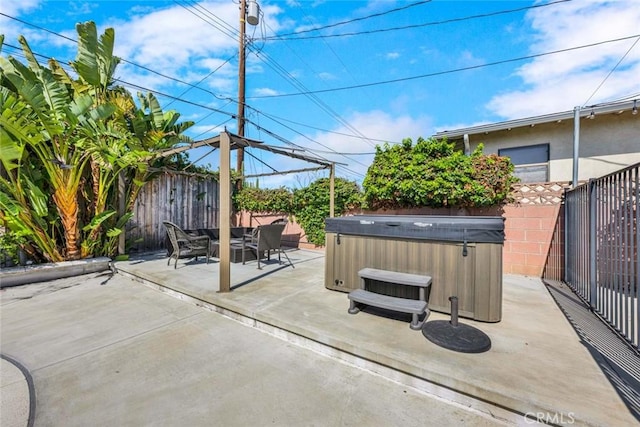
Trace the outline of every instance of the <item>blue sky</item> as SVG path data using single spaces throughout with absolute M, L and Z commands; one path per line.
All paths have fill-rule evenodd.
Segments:
M 419 1 L 259 0 L 261 14 L 259 26 L 247 26 L 246 102 L 247 106 L 245 135 L 271 145 L 304 147 L 310 153 L 340 163 L 336 175 L 360 182 L 372 160 L 376 144 L 430 136 L 438 131 L 556 112 L 617 100 L 640 98 L 640 1 L 601 1 Z M 116 76 L 134 93 L 139 90 L 131 84 L 155 91 L 165 109 L 176 109 L 184 119 L 197 122 L 188 134 L 198 140 L 216 135 L 224 128 L 236 133 L 238 86 L 238 35 L 239 7 L 237 1 L 92 1 L 8 0 L 0 1 L 0 31 L 6 35 L 2 55 L 16 55 L 17 35 L 25 35 L 34 52 L 66 62 L 75 58 L 75 45 L 60 35 L 76 39 L 75 23 L 94 20 L 101 33 L 107 26 L 116 29 L 116 54 L 129 62 L 120 64 Z M 314 166 L 253 149 L 246 157 L 246 175 Z M 320 172 L 260 178 L 260 186 L 301 187 L 328 173 Z M 217 169 L 219 153 L 203 149 L 190 151 L 190 158 Z M 562 49 L 562 53 L 537 56 Z

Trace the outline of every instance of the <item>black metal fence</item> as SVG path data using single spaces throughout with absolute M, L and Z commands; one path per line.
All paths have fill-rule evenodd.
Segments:
M 634 346 L 640 348 L 640 334 L 638 322 L 640 318 L 639 292 L 640 274 L 640 253 L 638 246 L 640 239 L 640 163 L 594 180 L 565 192 L 565 258 L 565 282 L 620 334 Z

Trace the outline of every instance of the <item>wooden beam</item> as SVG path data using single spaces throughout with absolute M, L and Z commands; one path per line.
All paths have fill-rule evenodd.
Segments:
M 318 166 L 320 167 L 306 168 L 302 169 L 290 170 L 280 172 L 264 173 L 260 174 L 244 175 L 239 178 L 243 179 L 248 178 L 259 177 L 279 175 L 283 175 L 291 173 L 309 172 L 327 169 L 327 166 Z
M 120 171 L 118 174 L 118 215 L 120 219 L 125 215 L 126 209 L 126 185 L 124 172 Z M 123 231 L 119 236 L 118 241 L 118 255 L 124 255 L 126 252 L 126 225 Z
M 330 217 L 333 218 L 335 214 L 335 164 L 332 163 L 330 167 Z
M 219 203 L 220 209 L 219 232 L 219 243 L 218 247 L 220 263 L 219 266 L 219 292 L 230 292 L 230 227 L 231 205 L 231 184 L 230 161 L 230 151 L 231 139 L 229 133 L 224 132 L 220 134 L 220 176 L 219 180 L 220 192 L 220 198 Z

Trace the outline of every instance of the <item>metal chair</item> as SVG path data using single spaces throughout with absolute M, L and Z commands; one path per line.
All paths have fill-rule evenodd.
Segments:
M 260 261 L 261 255 L 266 252 L 268 261 L 272 250 L 277 251 L 279 263 L 282 263 L 280 254 L 284 254 L 292 268 L 295 268 L 288 256 L 286 252 L 282 249 L 281 244 L 282 235 L 286 225 L 282 223 L 277 224 L 261 225 L 255 228 L 251 234 L 246 234 L 243 239 L 242 250 L 242 256 L 243 264 L 245 264 L 245 254 L 246 250 L 255 251 L 258 264 L 258 269 L 261 269 Z
M 168 221 L 163 221 L 163 223 L 166 228 L 168 236 L 172 246 L 172 251 L 169 257 L 167 265 L 169 265 L 171 259 L 175 257 L 174 269 L 177 268 L 177 260 L 181 257 L 195 257 L 196 261 L 198 256 L 206 256 L 206 262 L 209 263 L 209 259 L 211 255 L 211 240 L 209 236 L 193 236 L 189 235 L 176 225 Z

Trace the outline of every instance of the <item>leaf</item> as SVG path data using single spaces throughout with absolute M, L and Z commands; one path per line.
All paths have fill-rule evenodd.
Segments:
M 112 77 L 119 62 L 119 59 L 113 55 L 115 38 L 115 33 L 113 28 L 107 28 L 104 33 L 100 37 L 100 42 L 97 47 L 98 59 L 100 66 L 100 82 L 102 87 L 106 88 L 111 84 Z
M 89 84 L 96 87 L 100 87 L 101 83 L 98 61 L 96 54 L 98 47 L 98 42 L 96 24 L 92 21 L 87 21 L 89 22 L 76 24 L 76 29 L 79 35 L 78 44 L 78 52 L 75 60 L 71 63 L 76 72 Z
M 4 168 L 9 171 L 18 167 L 18 161 L 22 158 L 24 146 L 19 145 L 15 143 L 11 137 L 6 133 L 4 124 L 2 124 L 2 128 L 0 130 L 0 151 L 2 154 L 1 158 Z
M 38 216 L 43 218 L 48 215 L 48 197 L 43 193 L 41 189 L 30 180 L 25 177 L 23 178 L 27 183 L 27 195 L 34 213 Z
M 83 227 L 83 231 L 95 230 L 96 229 L 106 220 L 115 214 L 117 212 L 114 210 L 107 210 L 109 211 L 105 211 L 98 215 L 94 217 L 93 218 L 90 223 Z
M 154 128 L 160 130 L 164 128 L 165 119 L 164 114 L 160 105 L 157 99 L 153 94 L 149 93 L 148 96 L 149 107 L 153 118 Z
M 123 231 L 123 229 L 115 228 L 111 228 L 106 232 L 107 237 L 111 238 L 119 236 Z

